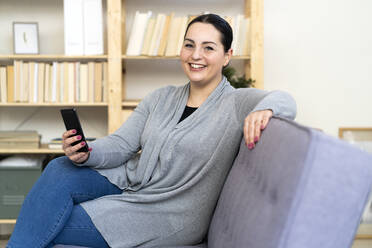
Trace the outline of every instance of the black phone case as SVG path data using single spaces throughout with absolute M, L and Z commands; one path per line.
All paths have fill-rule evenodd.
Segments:
M 84 134 L 77 114 L 76 109 L 70 108 L 72 109 L 61 109 L 60 111 L 67 131 L 68 130 L 74 129 L 77 131 L 76 134 L 77 135 L 81 135 L 82 139 L 72 143 L 72 147 L 73 146 L 84 141 L 86 145 L 79 149 L 77 152 L 88 152 L 88 147 Z

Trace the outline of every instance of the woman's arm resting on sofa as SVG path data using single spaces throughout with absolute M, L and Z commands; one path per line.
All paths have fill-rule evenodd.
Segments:
M 296 103 L 292 96 L 285 92 L 281 91 L 275 91 L 269 92 L 262 90 L 250 88 L 251 89 L 239 89 L 236 93 L 235 102 L 237 118 L 240 123 L 242 123 L 244 135 L 247 147 L 250 149 L 254 148 L 254 144 L 259 140 L 261 132 L 267 125 L 272 116 L 278 116 L 290 119 L 294 119 L 296 115 Z

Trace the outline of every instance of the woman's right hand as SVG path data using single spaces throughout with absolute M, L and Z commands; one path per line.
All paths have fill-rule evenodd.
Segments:
M 76 134 L 76 130 L 72 129 L 67 131 L 63 133 L 62 138 L 62 148 L 68 158 L 75 163 L 84 163 L 89 157 L 89 152 L 76 152 L 85 145 L 84 141 L 72 146 L 72 143 L 81 140 L 82 137 L 79 135 L 74 135 Z M 89 148 L 90 152 L 91 148 Z

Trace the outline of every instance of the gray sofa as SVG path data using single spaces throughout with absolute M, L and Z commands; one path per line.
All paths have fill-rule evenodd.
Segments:
M 372 156 L 344 142 L 315 130 L 300 125 L 295 122 L 273 117 L 263 134 L 260 141 L 253 150 L 248 150 L 242 141 L 239 153 L 228 176 L 216 207 L 210 226 L 206 243 L 194 246 L 183 246 L 182 248 L 301 248 L 344 248 L 351 247 L 371 186 L 372 178 Z M 59 245 L 55 247 L 61 248 L 74 247 Z

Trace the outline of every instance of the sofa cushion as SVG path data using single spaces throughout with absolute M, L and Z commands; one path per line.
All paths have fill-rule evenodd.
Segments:
M 239 248 L 243 247 L 252 248 L 312 248 L 316 247 L 329 248 L 343 248 L 350 247 L 371 187 L 372 175 L 372 157 L 359 149 L 337 139 L 287 120 L 273 117 L 254 150 L 248 150 L 243 141 L 238 155 L 226 181 L 213 216 L 208 235 L 208 246 L 215 248 Z

